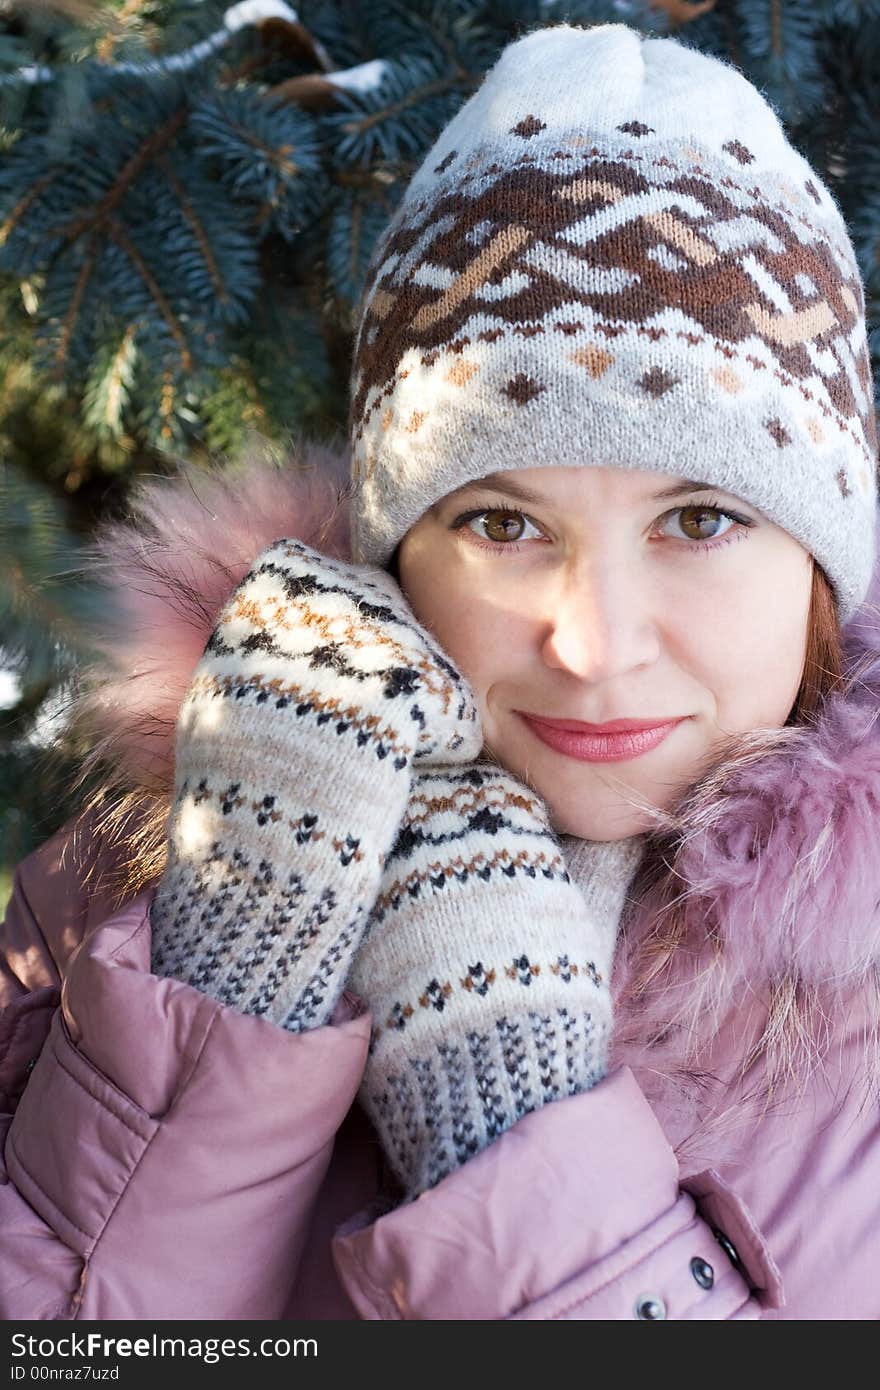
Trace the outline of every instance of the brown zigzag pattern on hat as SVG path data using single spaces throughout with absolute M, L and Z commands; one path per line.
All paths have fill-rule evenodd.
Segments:
M 844 420 L 860 419 L 872 457 L 877 446 L 873 412 L 861 413 L 835 339 L 849 332 L 864 308 L 857 268 L 845 279 L 825 236 L 817 227 L 806 244 L 793 232 L 793 209 L 773 205 L 755 188 L 747 211 L 723 191 L 737 186 L 728 175 L 715 182 L 699 176 L 699 166 L 677 170 L 671 179 L 652 180 L 647 161 L 598 154 L 584 159 L 581 173 L 516 162 L 472 195 L 462 191 L 461 182 L 439 193 L 424 216 L 414 217 L 412 208 L 392 222 L 364 293 L 370 294 L 358 339 L 356 362 L 359 377 L 350 412 L 354 439 L 360 439 L 367 418 L 395 388 L 401 357 L 414 347 L 427 357 L 462 340 L 464 326 L 474 314 L 492 315 L 512 330 L 542 323 L 553 311 L 580 301 L 615 324 L 642 325 L 670 305 L 679 305 L 720 344 L 734 347 L 755 336 L 767 345 L 781 372 L 797 381 L 817 374 L 807 345 L 835 356 L 839 370 L 823 379 L 831 402 Z M 768 281 L 780 286 L 791 308 L 778 310 L 741 266 L 743 234 Z M 740 223 L 736 257 L 725 255 L 705 233 L 707 224 Z M 857 378 L 870 397 L 871 362 L 864 343 L 855 361 Z M 394 283 L 396 263 L 409 255 L 418 239 L 422 250 L 400 286 Z M 584 226 L 585 219 L 617 206 L 624 215 Z M 394 258 L 388 274 L 376 280 L 387 257 Z M 488 285 L 496 288 L 490 299 L 479 294 Z M 516 402 L 525 382 L 508 392 Z M 668 204 L 658 210 L 658 195 Z

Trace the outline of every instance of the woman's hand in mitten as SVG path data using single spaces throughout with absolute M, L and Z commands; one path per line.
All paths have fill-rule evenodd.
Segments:
M 380 568 L 336 562 L 297 540 L 281 539 L 261 554 L 222 610 L 181 707 L 177 728 L 175 797 L 168 824 L 168 862 L 151 910 L 154 973 L 178 977 L 240 1011 L 263 1015 L 293 1031 L 320 1025 L 331 1016 L 379 887 L 381 870 L 407 805 L 413 767 L 472 761 L 483 744 L 478 713 L 470 688 L 429 633 L 419 625 L 394 579 Z
M 366 935 L 352 966 L 348 984 L 369 1004 L 374 1019 L 370 1050 L 359 1098 L 376 1127 L 388 1159 L 410 1199 L 479 1152 L 526 1113 L 551 1101 L 589 1089 L 605 1074 L 612 1010 L 609 981 L 617 930 L 627 887 L 643 851 L 642 839 L 589 845 L 589 855 L 580 854 L 580 887 L 573 880 L 543 801 L 535 792 L 492 763 L 417 773 L 400 833 L 388 857 Z

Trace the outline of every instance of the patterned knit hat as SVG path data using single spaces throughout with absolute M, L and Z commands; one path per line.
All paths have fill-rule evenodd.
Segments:
M 771 107 L 735 67 L 669 38 L 647 38 L 622 23 L 585 28 L 561 25 L 536 30 L 509 45 L 427 154 L 373 254 L 361 305 L 351 383 L 352 553 L 357 562 L 385 565 L 405 533 L 433 503 L 473 478 L 516 467 L 592 465 L 696 477 L 741 497 L 795 537 L 822 565 L 836 589 L 841 622 L 852 616 L 867 592 L 874 562 L 877 434 L 860 273 L 844 221 L 832 194 L 787 140 Z

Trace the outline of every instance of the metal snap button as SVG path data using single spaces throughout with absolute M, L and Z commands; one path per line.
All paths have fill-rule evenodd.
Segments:
M 707 1290 L 712 1288 L 714 1284 L 714 1269 L 707 1261 L 700 1257 L 693 1257 L 690 1261 L 690 1270 L 695 1280 L 702 1288 Z
M 635 1313 L 637 1318 L 644 1320 L 665 1320 L 668 1315 L 664 1301 L 656 1295 L 644 1294 L 637 1299 Z

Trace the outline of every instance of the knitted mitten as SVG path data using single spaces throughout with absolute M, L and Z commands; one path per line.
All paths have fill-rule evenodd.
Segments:
M 405 812 L 414 764 L 472 762 L 482 744 L 478 712 L 469 686 L 414 617 L 394 579 L 379 568 L 338 563 L 297 540 L 280 539 L 261 554 L 223 609 L 181 706 L 177 729 L 175 797 L 168 824 L 168 861 L 151 909 L 153 973 L 177 977 L 243 1012 L 263 1015 L 293 1032 L 316 1026 L 330 1019 L 379 887 L 381 869 Z
M 388 857 L 366 935 L 350 971 L 349 986 L 369 1004 L 373 1015 L 371 1045 L 359 1098 L 377 1130 L 387 1157 L 410 1200 L 476 1154 L 526 1113 L 554 1100 L 589 1089 L 605 1074 L 612 1011 L 609 980 L 618 925 L 628 884 L 644 848 L 641 837 L 607 844 L 578 841 L 580 888 L 573 882 L 545 806 L 536 793 L 493 764 L 481 763 L 465 768 L 418 772 L 399 835 Z

